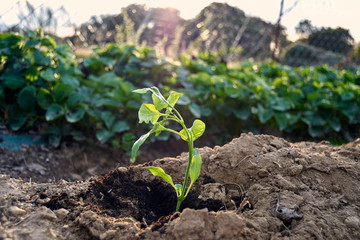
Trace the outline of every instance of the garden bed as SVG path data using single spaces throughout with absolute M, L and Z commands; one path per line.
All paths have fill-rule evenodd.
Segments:
M 160 179 L 151 175 L 148 171 L 141 168 L 143 164 L 128 167 L 127 159 L 111 151 L 81 148 L 81 145 L 67 146 L 58 150 L 41 148 L 36 151 L 22 150 L 12 153 L 4 153 L 0 155 L 14 157 L 6 164 L 10 165 L 17 161 L 23 172 L 27 171 L 28 175 L 15 174 L 14 167 L 4 168 L 4 157 L 1 161 L 0 194 L 0 238 L 5 239 L 191 239 L 359 239 L 360 219 L 359 213 L 360 203 L 360 192 L 359 139 L 346 145 L 335 147 L 325 142 L 316 143 L 310 142 L 290 143 L 283 139 L 267 135 L 243 134 L 224 146 L 206 147 L 199 149 L 203 162 L 201 174 L 184 202 L 180 213 L 175 213 L 176 198 L 174 190 Z M 160 155 L 152 154 L 145 158 L 147 149 L 143 149 L 142 162 L 146 165 L 162 167 L 173 178 L 174 182 L 181 182 L 186 168 L 187 160 L 187 152 L 175 157 L 167 157 L 155 160 Z M 78 173 L 78 178 L 70 177 L 73 182 L 59 180 L 61 173 L 53 182 L 47 183 L 47 173 L 56 174 L 45 169 L 51 169 L 71 173 L 71 162 L 85 161 L 84 153 L 89 163 L 94 158 L 100 164 L 111 166 L 114 170 L 106 172 L 88 171 L 84 174 Z M 52 157 L 49 163 L 57 167 L 43 169 L 44 178 L 36 178 L 41 172 L 31 171 L 26 164 L 28 159 L 48 159 L 51 153 Z M 69 165 L 55 165 L 66 149 L 72 149 L 72 155 L 62 156 L 69 161 Z M 160 152 L 166 148 L 157 148 Z M 13 178 L 8 175 L 24 178 Z

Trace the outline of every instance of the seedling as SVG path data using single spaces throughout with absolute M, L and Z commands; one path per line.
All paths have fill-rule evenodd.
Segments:
M 133 145 L 131 154 L 132 162 L 134 163 L 136 154 L 139 148 L 153 132 L 157 136 L 163 131 L 167 131 L 179 135 L 183 140 L 187 142 L 189 150 L 189 157 L 184 180 L 183 185 L 179 184 L 174 184 L 170 175 L 166 174 L 162 168 L 158 167 L 143 167 L 148 170 L 155 176 L 161 177 L 166 182 L 170 184 L 176 191 L 177 199 L 176 211 L 179 211 L 181 203 L 184 201 L 188 194 L 190 189 L 199 176 L 202 162 L 201 157 L 197 149 L 194 149 L 193 142 L 203 134 L 205 130 L 205 123 L 200 120 L 196 119 L 191 128 L 187 128 L 181 115 L 174 107 L 178 100 L 182 94 L 174 91 L 171 92 L 169 97 L 166 99 L 155 86 L 150 88 L 146 88 L 134 90 L 133 92 L 143 94 L 147 93 L 148 91 L 152 92 L 152 96 L 153 104 L 142 104 L 138 113 L 139 119 L 139 123 L 145 122 L 153 125 L 152 129 L 147 133 L 141 136 Z M 182 129 L 180 132 L 166 127 L 168 121 L 174 121 L 181 125 Z M 190 184 L 186 189 L 189 175 L 190 175 Z

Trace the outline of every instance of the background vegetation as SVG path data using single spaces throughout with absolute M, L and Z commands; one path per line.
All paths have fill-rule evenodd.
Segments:
M 135 139 L 148 129 L 137 123 L 137 110 L 146 97 L 133 94 L 131 90 L 156 85 L 167 97 L 172 89 L 185 94 L 178 100 L 187 121 L 191 122 L 195 118 L 201 118 L 207 125 L 206 135 L 220 145 L 243 132 L 268 133 L 296 139 L 326 139 L 336 143 L 350 141 L 359 136 L 360 106 L 360 93 L 359 46 L 355 44 L 348 30 L 326 28 L 316 29 L 307 19 L 300 22 L 296 30 L 303 37 L 295 43 L 289 42 L 281 30 L 279 41 L 282 50 L 275 59 L 272 47 L 274 25 L 253 17 L 247 17 L 243 11 L 225 4 L 213 3 L 199 13 L 196 18 L 186 21 L 182 20 L 175 9 L 146 9 L 140 5 L 131 5 L 123 10 L 120 15 L 96 17 L 79 27 L 77 35 L 64 39 L 49 36 L 40 31 L 24 31 L 20 34 L 14 33 L 0 33 L 0 107 L 1 123 L 14 131 L 34 130 L 43 134 L 52 145 L 57 146 L 64 140 L 72 140 L 93 142 L 97 141 L 119 147 L 128 152 Z M 84 43 L 81 38 L 86 39 L 87 49 L 92 44 L 91 53 L 79 56 L 69 41 L 80 46 Z M 166 140 L 170 135 L 159 135 L 156 140 Z

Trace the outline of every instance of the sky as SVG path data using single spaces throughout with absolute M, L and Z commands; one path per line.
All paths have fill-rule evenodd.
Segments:
M 297 36 L 295 33 L 295 27 L 302 19 L 309 19 L 314 27 L 330 27 L 334 28 L 339 27 L 349 29 L 356 42 L 360 42 L 360 27 L 358 23 L 359 18 L 360 4 L 360 0 L 285 0 L 284 11 L 292 6 L 298 1 L 297 5 L 289 12 L 283 16 L 281 24 L 286 27 L 288 35 L 291 40 L 295 40 Z M 122 8 L 134 3 L 141 4 L 145 4 L 149 7 L 172 7 L 180 10 L 180 16 L 185 19 L 189 19 L 194 17 L 205 7 L 214 1 L 208 0 L 140 0 L 136 1 L 130 0 L 62 0 L 58 1 L 52 0 L 29 0 L 35 7 L 42 6 L 50 7 L 55 10 L 63 6 L 69 14 L 71 22 L 79 25 L 87 21 L 92 15 L 118 14 Z M 236 6 L 242 10 L 249 16 L 259 17 L 268 22 L 276 23 L 279 14 L 280 4 L 280 0 L 218 0 L 217 2 L 227 3 L 232 6 Z M 0 0 L 0 24 L 4 23 L 8 25 L 18 21 L 17 14 L 19 7 L 25 5 L 25 0 Z

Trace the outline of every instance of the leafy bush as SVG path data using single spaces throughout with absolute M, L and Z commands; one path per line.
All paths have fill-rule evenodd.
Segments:
M 349 71 L 339 70 L 325 66 L 291 68 L 272 62 L 257 64 L 245 62 L 234 68 L 227 68 L 221 64 L 183 58 L 182 63 L 189 72 L 184 84 L 187 88 L 183 91 L 194 103 L 189 106 L 190 111 L 198 118 L 202 116 L 209 127 L 209 131 L 213 131 L 217 134 L 227 134 L 231 136 L 246 129 L 251 130 L 258 125 L 266 125 L 290 133 L 300 133 L 305 137 L 307 136 L 303 130 L 307 129 L 308 136 L 319 138 L 334 137 L 348 140 L 352 139 L 351 135 L 358 136 L 359 132 L 356 127 L 360 122 L 360 101 L 359 72 L 354 73 Z
M 136 136 L 128 131 L 132 128 L 138 129 L 140 135 L 144 130 L 137 122 L 136 113 L 142 102 L 148 102 L 147 95 L 140 96 L 131 92 L 136 88 L 144 88 L 155 85 L 168 97 L 171 89 L 184 93 L 177 103 L 187 122 L 200 117 L 209 125 L 207 134 L 218 136 L 220 144 L 244 131 L 256 131 L 260 126 L 306 137 L 323 138 L 332 137 L 349 140 L 359 135 L 360 107 L 360 71 L 338 70 L 328 66 L 302 67 L 294 68 L 270 62 L 259 64 L 244 62 L 234 67 L 229 67 L 215 54 L 203 53 L 191 58 L 182 56 L 179 62 L 170 61 L 159 57 L 154 50 L 147 48 L 137 48 L 131 45 L 118 46 L 110 43 L 104 49 L 96 48 L 91 56 L 81 60 L 76 59 L 68 45 L 57 45 L 52 38 L 30 31 L 26 36 L 4 33 L 0 33 L 0 113 L 3 117 L 1 121 L 14 131 L 31 128 L 37 126 L 49 139 L 53 145 L 58 146 L 64 137 L 71 137 L 76 140 L 98 140 L 103 143 L 110 141 L 115 146 L 130 151 Z M 167 139 L 168 135 L 161 137 Z
M 118 46 L 113 44 L 106 45 L 106 49 L 94 48 L 94 54 L 80 61 L 75 58 L 73 53 L 68 45 L 57 45 L 53 39 L 43 35 L 41 31 L 37 33 L 30 30 L 26 36 L 4 33 L 0 35 L 0 93 L 1 115 L 5 117 L 3 122 L 12 130 L 28 129 L 39 126 L 52 145 L 58 146 L 64 137 L 71 137 L 76 140 L 82 140 L 87 139 L 91 142 L 94 137 L 102 143 L 109 141 L 115 146 L 121 146 L 124 150 L 129 152 L 135 139 L 134 134 L 127 132 L 131 128 L 138 127 L 136 119 L 136 113 L 142 102 L 141 96 L 131 93 L 135 89 L 134 84 L 141 87 L 146 87 L 155 83 L 158 85 L 173 75 L 175 65 L 166 60 L 158 58 L 154 50 L 147 48 L 138 49 L 131 45 Z
M 77 64 L 69 47 L 65 45 L 56 46 L 55 41 L 51 38 L 43 35 L 41 31 L 38 34 L 30 30 L 27 36 L 23 37 L 18 35 L 5 33 L 0 33 L 0 72 L 1 114 L 4 116 L 5 122 L 11 129 L 16 131 L 23 127 L 31 127 L 35 121 L 49 121 L 51 125 L 58 126 L 59 117 L 64 117 L 63 122 L 68 122 L 73 123 L 78 121 L 82 118 L 84 111 L 84 106 L 79 103 L 75 102 L 68 104 L 68 98 L 73 99 L 73 93 L 75 88 L 79 87 L 82 74 L 77 67 Z M 67 128 L 70 134 L 78 136 L 78 131 Z

